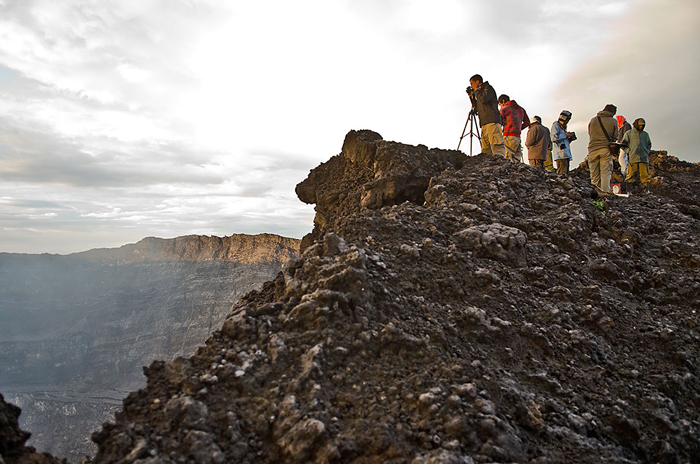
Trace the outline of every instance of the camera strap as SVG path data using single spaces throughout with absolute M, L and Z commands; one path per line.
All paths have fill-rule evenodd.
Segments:
M 605 128 L 600 117 L 601 116 L 597 116 L 597 119 L 609 143 L 613 143 L 617 141 L 612 140 L 609 134 Z

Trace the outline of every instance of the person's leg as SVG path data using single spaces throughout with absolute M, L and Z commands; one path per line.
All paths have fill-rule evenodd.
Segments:
M 517 153 L 519 146 L 519 142 L 520 142 L 519 138 L 511 136 L 504 136 L 504 142 L 505 148 L 506 158 L 513 162 L 519 161 L 517 157 Z
M 492 151 L 489 137 L 488 136 L 488 129 L 489 125 L 481 127 L 481 136 L 480 140 L 481 144 L 481 153 L 489 154 L 493 154 Z
M 547 151 L 546 158 L 544 164 L 544 168 L 549 171 L 554 171 L 554 166 L 552 158 L 552 151 L 551 144 Z
M 544 168 L 544 164 L 545 160 L 537 159 L 529 159 L 529 165 L 535 167 L 540 167 Z
M 648 163 L 645 163 L 641 162 L 643 163 L 638 163 L 638 169 L 640 177 L 640 180 L 642 184 L 648 184 L 648 183 L 650 179 L 649 178 Z
M 505 149 L 503 136 L 501 130 L 500 125 L 495 123 L 490 123 L 482 127 L 482 152 L 494 155 L 497 155 L 505 157 Z
M 629 184 L 633 184 L 635 175 L 639 170 L 639 163 L 629 163 L 627 169 L 627 175 L 625 179 L 625 181 Z
M 557 165 L 556 173 L 559 174 L 566 174 L 568 171 L 568 160 L 566 159 L 558 159 L 560 160 L 556 160 L 556 167 Z
M 620 154 L 620 161 L 621 173 L 624 179 L 626 177 L 628 162 L 628 156 L 626 151 L 621 149 Z
M 600 177 L 599 150 L 595 150 L 588 153 L 588 163 L 590 174 L 590 180 L 592 185 L 600 189 Z
M 600 189 L 607 193 L 611 192 L 610 182 L 613 169 L 613 159 L 612 155 L 609 150 L 604 150 L 600 157 L 600 175 L 601 181 Z
M 498 155 L 506 158 L 506 152 L 505 143 L 500 124 L 493 123 L 488 125 L 493 126 L 490 131 L 490 136 L 491 138 L 490 143 L 492 147 L 492 151 L 494 155 Z
M 644 187 L 645 194 L 646 193 L 650 193 L 649 186 L 649 180 L 648 163 L 639 163 L 639 170 L 640 180 Z
M 517 148 L 515 153 L 515 157 L 517 162 L 523 162 L 523 155 L 522 142 L 521 137 L 515 137 L 517 141 Z

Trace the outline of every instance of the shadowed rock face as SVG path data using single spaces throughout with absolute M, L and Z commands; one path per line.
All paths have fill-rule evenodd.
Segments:
M 146 371 L 148 386 L 127 396 L 115 420 L 93 436 L 99 450 L 92 463 L 229 462 L 258 463 L 468 463 L 483 462 L 554 463 L 616 463 L 697 462 L 700 451 L 699 431 L 700 221 L 694 213 L 700 205 L 700 169 L 658 152 L 652 155 L 653 194 L 592 200 L 589 182 L 581 171 L 566 177 L 487 155 L 438 159 L 437 151 L 382 141 L 375 132 L 350 132 L 341 154 L 315 169 L 296 190 L 303 201 L 316 202 L 317 218 L 313 234 L 305 238 L 304 253 L 273 280 L 238 300 L 223 324 L 192 357 L 153 363 Z M 410 179 L 373 183 L 378 179 L 400 179 L 410 166 L 419 166 L 428 178 L 421 192 Z M 396 165 L 399 175 L 378 167 Z M 383 162 L 377 163 L 378 147 L 384 147 Z
M 22 427 L 32 431 L 31 445 L 75 461 L 96 450 L 89 437 L 103 422 L 110 420 L 128 392 L 145 384 L 141 368 L 155 360 L 191 355 L 222 322 L 237 299 L 275 276 L 289 260 L 298 256 L 299 241 L 266 234 L 257 236 L 237 235 L 222 238 L 194 236 L 165 239 L 150 238 L 116 249 L 101 249 L 66 256 L 0 254 L 0 389 L 8 400 L 22 407 Z

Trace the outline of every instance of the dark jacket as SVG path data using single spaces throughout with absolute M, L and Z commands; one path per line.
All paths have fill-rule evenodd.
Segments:
M 528 149 L 528 159 L 531 160 L 538 159 L 545 160 L 548 150 L 551 145 L 550 133 L 549 129 L 535 120 L 529 125 L 529 127 L 525 143 L 525 145 Z
M 619 127 L 619 132 L 617 141 L 621 143 L 624 135 L 627 131 L 631 130 L 632 127 L 629 122 L 625 120 L 625 121 L 622 126 L 623 127 Z
M 610 142 L 616 142 L 618 137 L 618 123 L 610 112 L 604 110 L 597 113 L 597 116 L 591 119 L 588 126 L 589 141 L 588 148 L 589 153 L 593 151 L 609 147 Z M 610 138 L 607 137 L 598 121 L 599 116 Z
M 479 89 L 474 91 L 474 95 L 476 100 L 476 109 L 479 119 L 481 127 L 493 123 L 501 124 L 501 117 L 498 108 L 498 103 L 496 93 L 492 86 L 487 82 L 483 82 Z
M 503 136 L 512 136 L 521 137 L 521 131 L 530 125 L 530 121 L 525 110 L 517 104 L 513 99 L 504 104 L 500 112 L 503 124 Z

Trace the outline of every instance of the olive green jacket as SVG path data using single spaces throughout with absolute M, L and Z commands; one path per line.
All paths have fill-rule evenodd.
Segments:
M 649 134 L 645 131 L 638 131 L 635 127 L 625 133 L 621 143 L 628 153 L 628 163 L 649 163 L 649 156 L 652 145 Z

